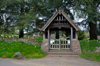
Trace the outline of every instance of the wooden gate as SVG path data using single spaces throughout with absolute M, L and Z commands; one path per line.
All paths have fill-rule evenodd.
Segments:
M 58 50 L 65 49 L 70 49 L 70 44 L 69 42 L 68 44 L 69 40 L 66 40 L 56 39 L 55 40 L 51 40 L 50 45 L 50 49 L 60 49 Z

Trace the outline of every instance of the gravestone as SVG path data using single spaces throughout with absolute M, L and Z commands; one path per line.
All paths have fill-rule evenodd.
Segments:
M 56 37 L 55 38 L 56 34 L 51 34 L 51 38 L 55 39 Z
M 34 40 L 36 36 L 36 35 L 37 34 L 33 34 Z
M 40 32 L 39 33 L 38 31 L 37 36 L 40 36 Z
M 100 39 L 100 36 L 97 36 L 98 39 Z
M 100 36 L 97 36 L 97 38 L 100 44 Z
M 100 47 L 96 47 L 96 51 L 94 52 L 100 52 Z

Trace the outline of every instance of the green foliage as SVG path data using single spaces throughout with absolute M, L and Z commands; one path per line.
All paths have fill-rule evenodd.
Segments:
M 83 39 L 85 40 L 81 40 L 80 43 L 81 48 L 82 52 L 87 51 L 85 52 L 90 51 L 95 51 L 96 47 L 100 47 L 100 43 L 96 40 L 88 40 L 90 41 Z
M 97 35 L 100 35 L 100 30 L 98 30 L 97 33 Z
M 5 58 L 3 57 L 7 56 L 7 58 L 13 58 L 18 56 L 14 56 L 12 55 L 16 52 L 19 52 L 23 55 L 21 56 L 25 56 L 25 58 L 40 58 L 45 56 L 45 55 L 41 49 L 40 50 L 40 46 L 33 45 L 31 44 L 27 44 L 21 41 L 15 42 L 16 41 L 10 42 L 9 43 L 3 40 L 0 40 L 0 57 L 1 57 Z
M 100 16 L 99 11 L 97 9 L 99 6 L 100 1 L 98 0 L 75 0 L 76 2 L 76 10 L 79 17 L 81 16 L 86 18 L 87 15 L 88 17 L 88 22 L 91 22 L 96 23 L 95 20 L 95 18 L 99 18 Z M 79 8 L 79 6 L 80 6 L 80 7 Z M 93 17 L 93 15 L 94 15 L 94 16 Z
M 36 37 L 37 42 L 42 43 L 43 38 L 41 36 L 37 36 L 39 37 Z
M 81 57 L 88 60 L 96 61 L 100 61 L 100 53 L 92 52 L 86 52 L 88 53 L 84 53 L 80 54 L 80 58 Z
M 85 31 L 79 31 L 78 33 L 77 31 L 78 37 L 78 39 L 81 40 L 86 38 L 85 33 Z
M 85 38 L 89 38 L 89 31 L 84 31 L 85 33 Z
M 5 17 L 7 18 L 5 20 L 10 22 L 4 22 L 9 24 L 5 24 L 7 25 L 6 29 L 8 29 L 11 24 L 19 29 L 20 31 L 23 30 L 27 29 L 27 32 L 33 31 L 33 32 L 37 32 L 40 31 L 41 28 L 53 14 L 60 6 L 69 16 L 70 14 L 70 16 L 73 20 L 74 18 L 71 12 L 70 11 L 70 7 L 74 7 L 75 4 L 76 3 L 70 0 L 65 1 L 67 0 L 2 0 L 1 2 L 0 0 L 0 5 L 2 6 L 0 6 L 2 14 L 8 14 L 10 15 L 6 15 L 10 18 Z M 24 31 L 20 32 L 19 31 L 19 36 L 24 34 L 20 34 Z M 33 26 L 36 27 L 35 30 L 36 31 L 32 30 L 34 29 Z M 39 17 L 43 17 L 40 21 Z M 54 5 L 51 5 L 52 4 Z
M 81 48 L 82 52 L 82 54 L 80 54 L 80 57 L 87 59 L 87 60 L 100 61 L 100 53 L 96 53 L 96 51 L 95 53 L 96 47 L 100 47 L 100 43 L 96 40 L 88 40 L 90 41 L 83 39 L 85 40 L 81 40 L 80 43 Z
M 100 39 L 97 40 L 100 42 Z
M 76 4 L 75 6 L 75 10 L 74 10 L 76 15 L 77 12 L 77 17 L 80 18 L 84 18 L 86 19 L 79 23 L 82 25 L 86 25 L 84 26 L 88 25 L 88 27 L 90 30 L 90 38 L 91 40 L 96 39 L 97 39 L 97 25 L 96 25 L 98 20 L 99 22 L 100 20 L 100 14 L 99 9 L 98 9 L 100 4 L 100 0 L 74 0 Z

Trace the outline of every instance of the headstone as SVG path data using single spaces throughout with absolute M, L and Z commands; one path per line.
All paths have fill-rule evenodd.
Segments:
M 97 36 L 98 39 L 100 39 L 100 36 Z
M 40 33 L 38 31 L 37 36 L 40 36 Z
M 51 34 L 51 38 L 55 39 L 56 37 L 55 38 L 56 34 Z
M 36 35 L 37 34 L 33 34 L 34 40 L 36 36 Z
M 96 47 L 96 51 L 94 52 L 100 52 L 100 47 Z
M 18 40 L 19 39 L 15 36 L 14 35 L 14 40 Z
M 25 59 L 25 57 L 20 55 L 22 54 L 19 52 L 15 52 L 13 56 L 17 55 L 19 56 L 15 59 Z
M 16 55 L 21 56 L 21 53 L 20 52 L 16 52 L 15 51 L 14 56 Z

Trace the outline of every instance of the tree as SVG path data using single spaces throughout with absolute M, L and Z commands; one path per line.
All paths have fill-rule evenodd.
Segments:
M 90 39 L 92 39 L 90 40 L 97 39 L 97 21 L 100 21 L 99 19 L 100 17 L 100 13 L 98 9 L 100 4 L 100 0 L 75 0 L 76 4 L 76 10 L 74 11 L 77 11 L 79 17 L 80 16 L 87 18 L 86 17 L 88 18 L 84 21 L 88 22 L 86 23 L 90 25 L 89 26 L 90 32 L 89 31 L 90 35 Z
M 13 23 L 14 23 L 13 25 L 17 27 L 19 27 L 20 31 L 19 34 L 19 38 L 23 37 L 24 33 L 24 29 L 29 28 L 27 27 L 32 28 L 33 25 L 34 27 L 35 25 L 36 29 L 35 31 L 39 31 L 42 27 L 53 14 L 60 6 L 71 18 L 71 19 L 75 19 L 74 18 L 71 12 L 70 13 L 70 8 L 73 7 L 75 7 L 75 3 L 74 0 L 2 0 L 2 9 L 6 10 L 5 11 L 5 13 L 10 14 L 10 18 L 11 16 L 12 18 L 15 17 Z M 39 19 L 39 17 L 42 17 L 42 20 Z M 50 5 L 53 4 L 55 5 Z M 11 24 L 10 21 L 9 23 Z
M 2 0 L 2 4 L 1 4 L 2 6 L 1 6 L 1 9 L 4 9 L 5 11 L 4 13 L 9 14 L 10 15 L 10 17 L 12 17 L 10 18 L 10 22 L 7 22 L 8 24 L 11 24 L 10 22 L 11 22 L 11 18 L 15 17 L 12 25 L 11 25 L 19 27 L 20 29 L 19 30 L 21 31 L 19 32 L 19 38 L 23 37 L 24 34 L 24 29 L 27 25 L 29 25 L 30 22 L 32 20 L 30 19 L 30 15 L 28 13 L 32 7 L 32 5 L 29 5 L 32 4 L 32 2 L 31 1 L 33 1 L 33 0 L 28 0 L 27 2 L 26 0 L 8 0 L 6 1 L 6 0 Z M 34 16 L 32 16 L 33 18 Z M 34 0 L 34 1 L 36 1 Z M 34 3 L 33 3 L 34 4 Z M 8 28 L 8 27 L 7 28 Z
M 78 34 L 78 40 L 81 40 L 86 38 L 85 33 L 85 31 L 80 31 L 76 34 Z

